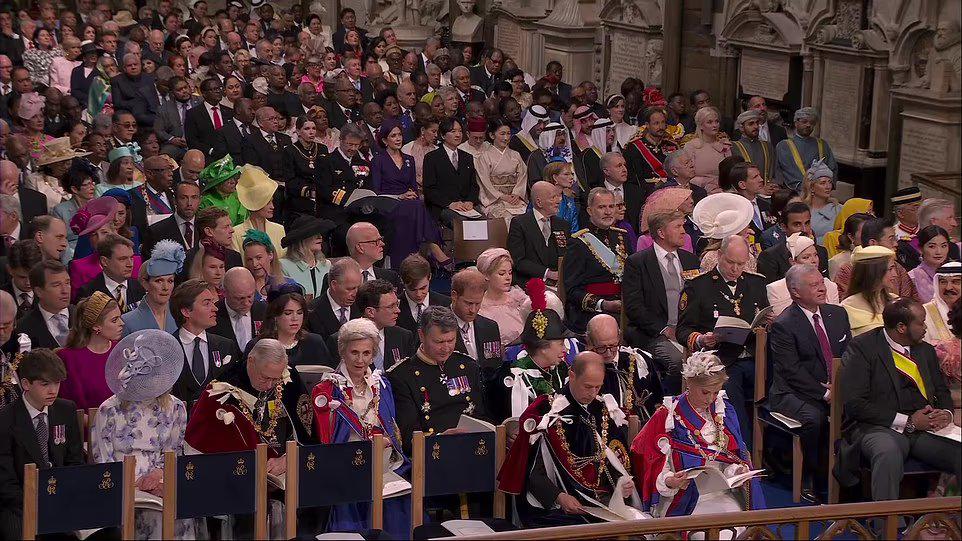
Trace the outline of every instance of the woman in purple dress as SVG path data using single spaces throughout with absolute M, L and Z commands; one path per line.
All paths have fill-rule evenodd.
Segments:
M 388 217 L 388 222 L 399 225 L 394 229 L 388 252 L 393 264 L 397 264 L 412 253 L 419 252 L 423 246 L 435 264 L 442 267 L 450 265 L 451 261 L 440 247 L 441 238 L 438 226 L 427 210 L 423 200 L 418 194 L 415 160 L 412 156 L 402 153 L 403 137 L 402 127 L 398 119 L 390 118 L 383 121 L 377 133 L 377 143 L 386 150 L 377 154 L 372 161 L 373 190 L 379 194 L 397 196 L 399 204 Z

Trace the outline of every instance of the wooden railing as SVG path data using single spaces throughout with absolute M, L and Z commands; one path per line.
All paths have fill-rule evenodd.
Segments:
M 957 497 L 933 498 L 772 509 L 735 513 L 713 514 L 573 526 L 556 527 L 496 533 L 482 536 L 458 537 L 459 541 L 480 540 L 559 540 L 636 539 L 646 535 L 648 539 L 682 539 L 682 533 L 703 532 L 707 539 L 718 539 L 720 532 L 743 527 L 737 539 L 812 539 L 816 533 L 819 539 L 831 539 L 844 535 L 849 539 L 899 539 L 900 518 L 905 517 L 920 517 L 902 534 L 901 539 L 961 539 L 958 514 L 962 511 L 962 500 Z M 861 523 L 862 519 L 881 519 L 883 527 L 877 536 Z M 813 526 L 827 524 L 822 532 L 813 532 Z M 935 529 L 942 533 L 934 537 L 929 537 Z M 794 533 L 782 533 L 788 528 L 794 528 Z

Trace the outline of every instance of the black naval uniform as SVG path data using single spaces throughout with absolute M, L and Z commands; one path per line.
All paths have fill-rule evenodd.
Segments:
M 568 325 L 575 333 L 584 333 L 589 318 L 601 312 L 598 307 L 599 300 L 619 300 L 621 296 L 621 274 L 615 275 L 602 263 L 582 236 L 588 233 L 592 233 L 616 254 L 623 269 L 626 258 L 633 252 L 633 247 L 628 246 L 625 229 L 614 227 L 600 229 L 592 226 L 572 234 L 563 265 L 563 280 L 566 291 L 566 308 Z
M 679 147 L 674 141 L 667 137 L 656 145 L 643 136 L 629 142 L 624 151 L 624 155 L 629 173 L 629 180 L 641 186 L 645 195 L 655 190 L 666 180 L 670 173 L 664 170 L 664 164 L 668 154 L 677 151 Z M 658 162 L 655 164 L 650 163 L 637 147 L 643 144 Z M 667 175 L 662 174 L 656 171 L 653 165 L 661 168 Z
M 339 149 L 335 149 L 328 156 L 326 174 L 318 180 L 317 207 L 317 215 L 331 220 L 339 225 L 331 237 L 336 243 L 339 252 L 345 249 L 344 240 L 347 230 L 351 226 L 350 213 L 346 208 L 346 204 L 355 189 L 371 189 L 371 164 L 358 153 L 349 162 L 344 156 Z
M 428 435 L 438 434 L 457 426 L 462 414 L 487 420 L 479 369 L 476 362 L 465 354 L 456 351 L 441 365 L 430 364 L 422 359 L 420 349 L 416 354 L 393 365 L 388 372 L 396 407 L 396 421 L 401 433 L 401 440 L 405 453 L 410 454 L 412 436 L 415 431 L 421 431 Z
M 687 281 L 679 301 L 679 318 L 676 333 L 679 342 L 687 345 L 692 352 L 701 349 L 696 343 L 698 336 L 712 331 L 719 316 L 739 317 L 750 324 L 758 312 L 769 305 L 766 292 L 766 279 L 757 273 L 743 272 L 734 283 L 734 292 L 716 268 L 691 280 Z M 729 378 L 724 388 L 730 401 L 735 407 L 742 432 L 750 429 L 750 417 L 745 407 L 746 401 L 753 401 L 755 371 L 753 358 L 755 334 L 751 334 L 745 346 L 719 342 L 716 347 L 718 356 L 725 364 Z

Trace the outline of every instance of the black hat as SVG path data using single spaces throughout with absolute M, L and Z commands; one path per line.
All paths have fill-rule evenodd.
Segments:
M 547 307 L 546 286 L 543 279 L 538 278 L 530 279 L 526 286 L 527 293 L 531 301 L 532 310 L 528 315 L 522 332 L 518 339 L 510 345 L 519 345 L 540 340 L 560 340 L 577 336 L 567 328 L 561 319 L 560 315 Z
M 297 242 L 313 236 L 322 236 L 336 228 L 336 224 L 332 220 L 320 219 L 306 215 L 301 215 L 294 219 L 285 236 L 281 241 L 281 247 L 287 248 Z
M 98 46 L 93 41 L 86 41 L 81 46 L 81 57 L 85 56 L 89 54 L 95 54 L 99 57 L 103 53 L 103 49 Z
M 891 202 L 896 206 L 917 202 L 922 200 L 922 194 L 919 188 L 915 186 L 910 186 L 899 190 L 894 193 L 891 198 Z

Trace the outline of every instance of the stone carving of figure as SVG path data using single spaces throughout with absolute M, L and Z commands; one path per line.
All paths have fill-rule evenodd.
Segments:
M 455 18 L 452 27 L 452 40 L 456 42 L 467 43 L 476 43 L 481 41 L 482 27 L 483 19 L 473 11 L 477 0 L 458 0 L 457 3 L 461 12 L 459 16 Z
M 910 58 L 910 80 L 909 87 L 929 88 L 931 80 L 931 62 L 934 58 L 934 54 L 933 41 L 931 36 L 925 35 L 918 39 L 913 48 Z
M 375 0 L 375 9 L 377 9 L 377 14 L 372 23 L 376 26 L 380 26 L 392 24 L 402 26 L 415 25 L 420 24 L 421 15 L 420 17 L 421 8 L 419 0 Z
M 646 80 L 649 84 L 660 85 L 662 80 L 662 64 L 663 40 L 659 39 L 652 39 L 648 41 L 645 54 L 645 60 L 648 75 Z
M 420 17 L 420 24 L 424 26 L 435 27 L 439 24 L 439 20 L 448 2 L 445 0 L 420 0 Z
M 938 24 L 933 44 L 934 49 L 929 59 L 929 75 L 932 89 L 943 92 L 956 91 L 960 90 L 960 81 L 962 77 L 962 37 L 958 21 L 949 19 L 943 19 Z

